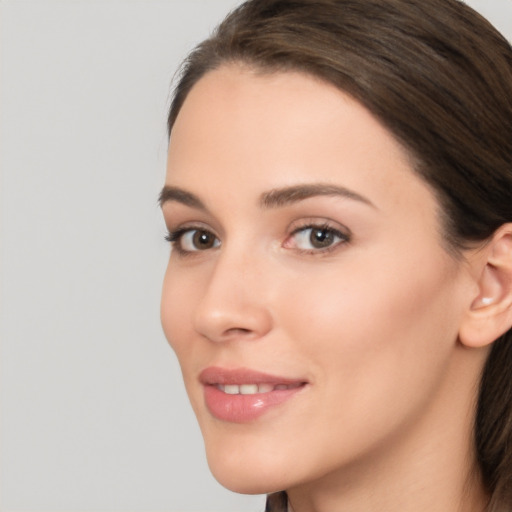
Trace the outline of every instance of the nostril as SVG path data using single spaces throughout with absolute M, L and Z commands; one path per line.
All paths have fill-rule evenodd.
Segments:
M 228 335 L 246 335 L 251 333 L 252 332 L 250 329 L 242 328 L 231 328 L 227 330 L 225 334 Z
M 228 342 L 229 341 L 240 341 L 244 340 L 247 341 L 254 340 L 262 336 L 265 333 L 260 333 L 256 330 L 248 328 L 236 327 L 225 329 L 217 338 L 211 340 Z

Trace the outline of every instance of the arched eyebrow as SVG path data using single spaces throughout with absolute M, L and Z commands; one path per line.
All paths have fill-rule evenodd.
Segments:
M 347 188 L 330 184 L 304 184 L 270 190 L 261 194 L 259 201 L 260 206 L 265 209 L 277 208 L 287 206 L 315 196 L 340 196 L 344 198 L 354 200 L 375 208 L 375 206 L 370 200 L 359 194 Z M 194 194 L 178 187 L 170 186 L 165 185 L 159 195 L 159 202 L 160 206 L 169 201 L 174 201 L 199 210 L 206 211 L 207 209 L 203 202 Z
M 344 198 L 354 200 L 365 204 L 374 208 L 377 208 L 369 199 L 351 190 L 344 187 L 330 184 L 315 183 L 313 184 L 304 184 L 276 189 L 263 193 L 260 198 L 260 205 L 264 208 L 277 208 L 293 204 L 306 199 L 317 196 L 340 196 Z
M 205 211 L 206 207 L 202 201 L 195 195 L 187 191 L 180 188 L 166 185 L 162 189 L 159 195 L 159 199 L 158 201 L 161 208 L 166 202 L 173 201 L 180 203 L 193 208 Z

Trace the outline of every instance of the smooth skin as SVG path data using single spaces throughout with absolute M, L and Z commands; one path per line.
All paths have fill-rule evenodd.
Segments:
M 476 469 L 472 430 L 479 377 L 493 337 L 486 328 L 475 338 L 478 323 L 473 312 L 491 308 L 482 279 L 494 247 L 492 243 L 457 257 L 445 249 L 437 202 L 428 185 L 414 173 L 408 153 L 365 108 L 335 87 L 300 73 L 264 73 L 231 64 L 206 74 L 193 88 L 179 113 L 170 141 L 166 186 L 180 190 L 161 205 L 174 242 L 163 286 L 162 315 L 164 331 L 179 360 L 188 394 L 203 433 L 210 469 L 221 484 L 240 493 L 265 493 L 286 489 L 295 512 L 482 511 L 486 499 Z M 209 366 L 247 368 L 307 382 L 306 386 L 289 400 L 249 423 L 231 423 L 214 418 L 205 406 L 199 373 Z M 511 244 L 510 229 L 495 238 L 503 254 Z M 289 190 L 307 185 L 307 192 L 293 196 Z M 326 186 L 342 189 L 331 193 Z

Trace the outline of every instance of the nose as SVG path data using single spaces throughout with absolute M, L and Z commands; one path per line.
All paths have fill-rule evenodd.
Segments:
M 196 308 L 193 319 L 195 331 L 213 342 L 223 342 L 236 339 L 255 340 L 263 338 L 272 328 L 273 321 L 268 302 L 268 290 L 265 284 L 264 273 L 262 266 L 262 259 L 248 254 L 232 255 L 226 253 L 219 255 L 210 272 L 206 286 L 205 292 Z

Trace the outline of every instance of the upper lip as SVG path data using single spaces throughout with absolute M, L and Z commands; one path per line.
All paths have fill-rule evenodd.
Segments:
M 307 382 L 302 379 L 292 378 L 277 376 L 246 368 L 240 368 L 230 369 L 219 367 L 209 367 L 200 372 L 199 378 L 200 382 L 205 385 L 231 385 L 254 384 L 269 384 L 276 385 L 283 384 L 288 385 Z

